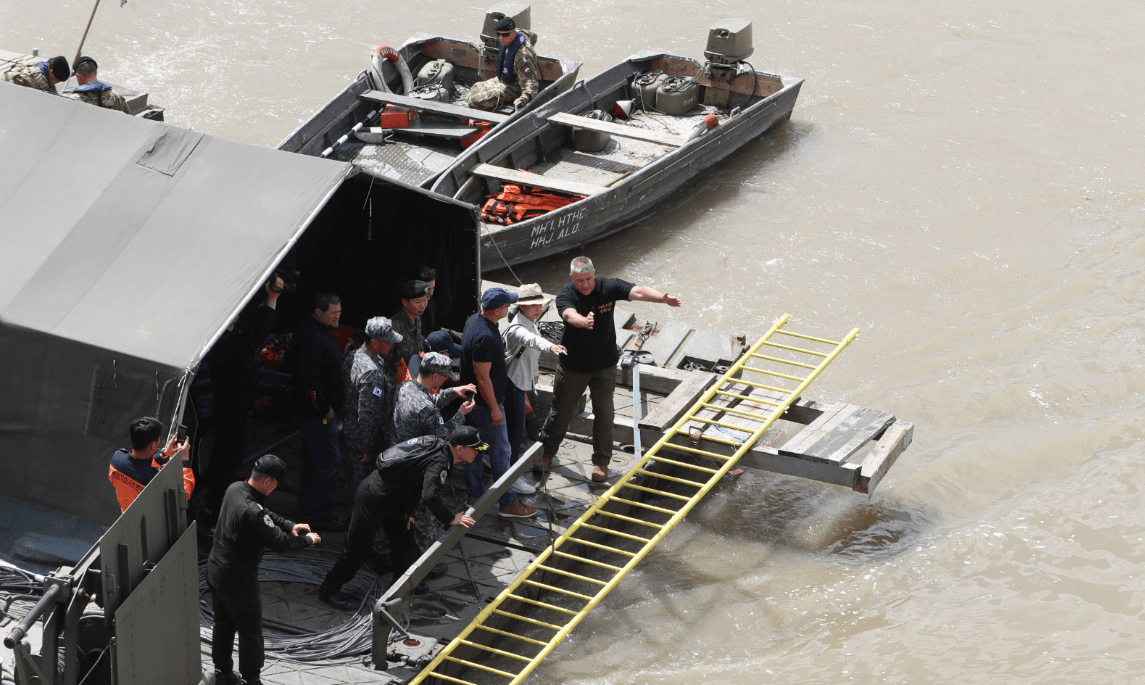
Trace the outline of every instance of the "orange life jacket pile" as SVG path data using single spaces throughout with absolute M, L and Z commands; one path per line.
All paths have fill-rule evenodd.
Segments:
M 508 225 L 535 218 L 583 199 L 582 195 L 568 196 L 559 194 L 537 187 L 520 186 L 510 184 L 503 186 L 501 192 L 488 197 L 481 211 L 481 218 L 485 221 L 504 225 Z

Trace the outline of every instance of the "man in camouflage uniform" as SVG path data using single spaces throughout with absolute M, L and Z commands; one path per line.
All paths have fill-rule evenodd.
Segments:
M 347 395 L 343 431 L 353 467 L 348 479 L 351 493 L 356 492 L 358 485 L 373 467 L 374 458 L 393 444 L 392 410 L 394 395 L 394 387 L 386 372 L 387 365 L 383 357 L 394 345 L 403 341 L 403 337 L 394 331 L 391 321 L 384 317 L 376 317 L 369 320 L 366 327 L 367 342 L 346 358 L 343 367 Z
M 74 89 L 65 93 L 69 98 L 101 107 L 115 110 L 125 113 L 130 113 L 123 97 L 113 90 L 111 86 L 98 80 L 97 75 L 98 65 L 92 57 L 82 56 L 75 62 L 74 69 L 79 85 Z
M 515 108 L 519 109 L 536 97 L 540 89 L 539 81 L 541 73 L 533 46 L 537 39 L 536 34 L 516 27 L 512 18 L 507 17 L 498 22 L 497 31 L 500 44 L 496 66 L 496 77 L 476 83 L 469 91 L 467 101 L 468 107 L 484 110 L 492 110 L 511 101 Z
M 421 319 L 428 302 L 428 286 L 424 281 L 412 280 L 403 284 L 400 292 L 401 306 L 391 317 L 394 331 L 400 335 L 402 340 L 393 346 L 385 356 L 386 372 L 390 382 L 394 384 L 401 364 L 408 363 L 410 356 L 429 350 L 426 341 Z
M 15 84 L 47 92 L 53 94 L 57 94 L 54 87 L 57 83 L 66 81 L 72 75 L 66 58 L 61 55 L 35 65 L 17 67 L 4 74 L 5 80 Z
M 431 351 L 421 358 L 417 380 L 408 380 L 398 388 L 394 413 L 394 433 L 395 443 L 427 435 L 434 435 L 442 440 L 448 440 L 456 428 L 464 423 L 465 415 L 469 414 L 475 404 L 472 398 L 462 404 L 456 414 L 448 422 L 442 418 L 441 409 L 456 399 L 472 395 L 476 392 L 476 387 L 471 384 L 438 391 L 446 379 L 458 381 L 460 376 L 452 370 L 451 360 L 443 354 Z

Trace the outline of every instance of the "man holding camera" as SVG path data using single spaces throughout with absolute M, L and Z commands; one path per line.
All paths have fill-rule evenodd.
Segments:
M 446 441 L 463 422 L 476 404 L 472 396 L 476 393 L 476 387 L 472 384 L 454 387 L 439 391 L 446 380 L 459 381 L 459 375 L 453 371 L 450 358 L 438 352 L 430 352 L 421 357 L 416 380 L 405 381 L 398 389 L 394 413 L 395 443 L 431 434 Z M 458 398 L 468 397 L 449 421 L 445 421 L 440 410 Z
M 233 671 L 232 653 L 236 632 L 239 644 L 239 671 L 246 685 L 261 685 L 260 672 L 264 662 L 261 597 L 258 579 L 258 568 L 266 547 L 283 554 L 321 543 L 321 537 L 306 524 L 288 521 L 265 507 L 266 499 L 284 479 L 286 467 L 279 457 L 267 454 L 256 460 L 249 480 L 233 484 L 226 490 L 207 566 L 207 580 L 213 596 L 214 618 L 211 648 L 217 685 L 239 685 L 240 679 Z
M 159 453 L 159 444 L 164 426 L 158 419 L 151 417 L 141 417 L 132 421 L 129 428 L 132 448 L 128 450 L 121 448 L 114 453 L 109 466 L 109 479 L 116 492 L 121 513 L 126 510 L 144 488 L 157 474 L 171 457 L 182 455 L 184 487 L 189 500 L 194 489 L 195 481 L 190 462 L 189 442 L 186 435 L 175 434 L 170 437 L 163 451 Z

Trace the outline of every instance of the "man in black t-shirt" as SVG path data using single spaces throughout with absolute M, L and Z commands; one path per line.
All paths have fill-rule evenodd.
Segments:
M 614 305 L 617 300 L 631 300 L 664 303 L 674 307 L 682 306 L 680 300 L 645 286 L 640 286 L 618 279 L 597 277 L 591 260 L 586 257 L 578 257 L 572 261 L 570 277 L 573 282 L 563 288 L 556 298 L 557 312 L 566 323 L 561 342 L 568 352 L 560 357 L 554 381 L 554 398 L 550 412 L 541 430 L 540 439 L 544 446 L 542 457 L 533 464 L 534 472 L 543 473 L 549 469 L 568 428 L 576 403 L 587 387 L 590 393 L 594 416 L 593 429 L 592 482 L 606 482 L 612 450 L 613 406 L 613 392 L 615 385 L 615 368 L 619 360 L 614 322 Z

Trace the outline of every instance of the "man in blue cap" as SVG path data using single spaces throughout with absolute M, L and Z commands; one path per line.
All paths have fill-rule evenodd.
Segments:
M 474 314 L 466 321 L 462 343 L 461 383 L 477 385 L 477 404 L 469 414 L 468 423 L 480 432 L 482 439 L 490 445 L 489 455 L 494 479 L 498 478 L 508 470 L 510 462 L 510 448 L 504 413 L 504 408 L 508 379 L 504 355 L 504 344 L 496 324 L 507 316 L 509 305 L 517 301 L 517 295 L 495 287 L 486 290 L 482 297 L 482 311 Z M 510 488 L 500 499 L 499 515 L 506 518 L 523 518 L 536 516 L 538 509 L 518 502 L 516 490 Z M 483 460 L 476 460 L 466 468 L 468 500 L 473 504 L 485 491 L 482 480 Z
M 237 632 L 239 645 L 239 671 L 246 685 L 261 685 L 260 672 L 264 662 L 261 601 L 257 570 L 266 547 L 283 554 L 321 543 L 321 537 L 306 524 L 288 521 L 265 507 L 267 498 L 285 478 L 286 466 L 279 457 L 267 454 L 257 459 L 248 481 L 231 484 L 224 497 L 207 566 L 207 580 L 213 596 L 214 622 L 212 633 L 212 658 L 215 669 L 215 682 L 221 685 L 239 685 L 239 676 L 234 673 L 232 652 Z

